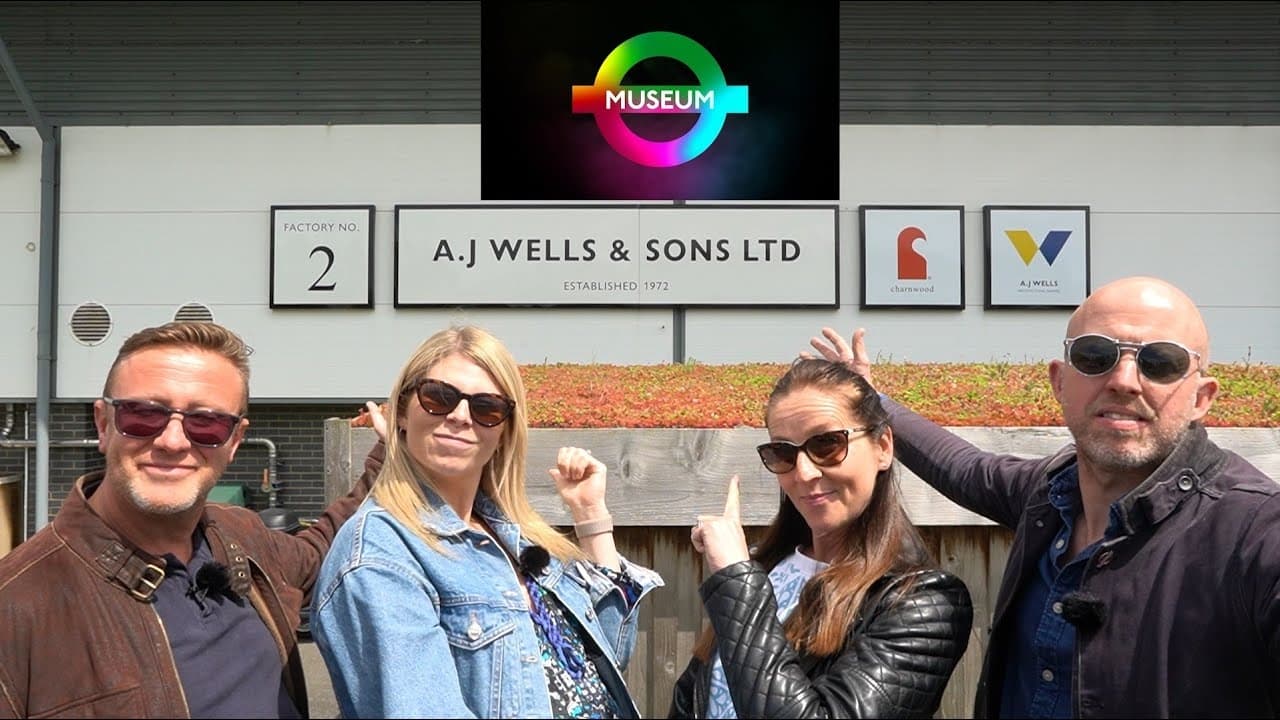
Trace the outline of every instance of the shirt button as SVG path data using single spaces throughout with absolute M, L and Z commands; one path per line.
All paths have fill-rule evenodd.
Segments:
M 1041 674 L 1042 679 L 1046 682 L 1052 682 L 1054 678 L 1054 673 L 1049 669 L 1044 669 Z
M 1037 519 L 1035 522 L 1035 526 L 1038 528 L 1043 528 L 1044 524 L 1043 520 Z
M 1063 611 L 1063 604 L 1060 602 L 1054 602 L 1052 605 L 1052 611 L 1056 614 L 1061 615 Z
M 524 657 L 524 662 L 531 664 L 537 662 L 538 658 L 533 655 L 528 655 Z
M 1055 544 L 1055 548 L 1062 549 L 1065 545 L 1065 539 L 1059 538 Z

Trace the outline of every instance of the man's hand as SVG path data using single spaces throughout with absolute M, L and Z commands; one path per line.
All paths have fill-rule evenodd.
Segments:
M 376 403 L 372 401 L 367 401 L 365 405 L 368 412 L 371 425 L 381 441 L 385 442 L 387 438 L 387 420 L 381 407 Z
M 810 344 L 821 356 L 830 361 L 845 363 L 856 373 L 862 376 L 874 388 L 871 372 L 871 365 L 864 340 L 866 330 L 860 327 L 854 331 L 851 344 L 847 342 L 831 327 L 822 327 L 822 337 L 811 337 Z M 803 352 L 799 355 L 808 358 L 816 357 L 811 353 Z

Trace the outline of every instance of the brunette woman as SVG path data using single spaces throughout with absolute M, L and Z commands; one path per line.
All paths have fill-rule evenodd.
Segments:
M 931 717 L 936 711 L 949 678 L 966 647 L 972 620 L 971 598 L 961 579 L 938 569 L 900 503 L 896 482 L 892 475 L 893 435 L 877 393 L 846 365 L 819 359 L 800 359 L 776 384 L 767 403 L 766 423 L 771 440 L 756 448 L 766 468 L 777 475 L 782 493 L 780 508 L 758 548 L 748 549 L 738 515 L 737 478 L 732 478 L 724 516 L 702 516 L 690 535 L 695 549 L 703 554 L 709 575 L 699 590 L 710 622 L 675 690 L 669 716 L 710 718 Z

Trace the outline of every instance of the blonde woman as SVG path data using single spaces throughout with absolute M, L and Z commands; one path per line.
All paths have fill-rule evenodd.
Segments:
M 634 647 L 637 602 L 662 581 L 656 574 L 618 556 L 605 503 L 606 467 L 583 448 L 562 448 L 550 474 L 575 523 L 577 544 L 555 531 L 530 505 L 525 488 L 528 427 L 525 390 L 514 358 L 493 335 L 471 326 L 446 329 L 426 340 L 405 363 L 390 394 L 386 425 L 387 458 L 368 499 L 334 540 L 317 582 L 311 629 L 327 664 L 343 717 L 634 717 L 638 714 L 620 675 Z

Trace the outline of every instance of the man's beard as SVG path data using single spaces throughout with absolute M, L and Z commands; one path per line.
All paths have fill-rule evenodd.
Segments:
M 132 504 L 141 511 L 153 515 L 177 515 L 188 511 L 197 506 L 212 487 L 205 488 L 203 483 L 194 486 L 190 480 L 182 485 L 182 491 L 175 499 L 172 493 L 167 493 L 163 499 L 148 497 L 144 490 L 150 483 L 141 469 L 134 467 L 131 472 L 119 463 L 113 468 L 109 468 L 109 472 L 114 471 L 114 476 L 122 479 L 125 491 Z
M 1151 472 L 1170 455 L 1186 431 L 1186 426 L 1176 427 L 1172 430 L 1157 429 L 1154 424 L 1148 426 L 1148 433 L 1139 441 L 1132 436 L 1105 431 L 1091 430 L 1079 433 L 1074 432 L 1078 452 L 1097 468 L 1104 471 L 1129 473 L 1139 471 Z

